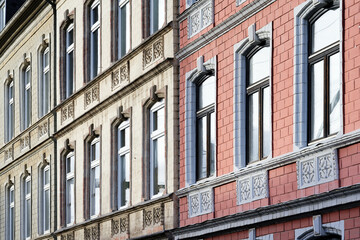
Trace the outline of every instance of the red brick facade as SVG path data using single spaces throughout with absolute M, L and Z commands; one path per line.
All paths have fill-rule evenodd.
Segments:
M 338 179 L 304 188 L 298 188 L 297 160 L 301 159 L 294 149 L 294 40 L 294 9 L 308 0 L 284 0 L 268 1 L 269 5 L 251 14 L 240 23 L 233 25 L 215 37 L 210 37 L 219 25 L 235 16 L 238 12 L 250 5 L 255 0 L 248 0 L 237 6 L 236 0 L 215 1 L 213 11 L 213 23 L 203 29 L 198 33 L 189 38 L 188 33 L 188 18 L 189 12 L 198 6 L 200 1 L 186 9 L 186 0 L 181 0 L 179 21 L 180 39 L 180 89 L 180 191 L 192 193 L 191 186 L 186 181 L 187 168 L 186 163 L 186 84 L 188 73 L 198 67 L 197 59 L 203 55 L 204 62 L 216 57 L 217 98 L 216 107 L 216 179 L 235 173 L 232 179 L 213 185 L 213 212 L 190 218 L 189 209 L 189 195 L 179 193 L 179 206 L 180 228 L 191 230 L 191 225 L 220 221 L 230 216 L 285 203 L 313 196 L 335 192 L 341 188 L 355 186 L 360 183 L 360 138 L 355 137 L 346 142 L 329 146 L 337 151 Z M 248 29 L 252 24 L 256 24 L 256 30 L 260 29 L 272 22 L 272 65 L 271 69 L 272 133 L 272 158 L 276 160 L 288 158 L 293 160 L 286 162 L 279 160 L 279 164 L 267 168 L 268 184 L 268 197 L 242 204 L 237 204 L 237 177 L 242 177 L 241 172 L 234 167 L 234 73 L 235 65 L 234 46 L 248 36 Z M 354 135 L 360 128 L 360 80 L 360 2 L 353 0 L 342 0 L 339 7 L 342 11 L 342 41 L 340 45 L 342 56 L 342 94 L 343 104 L 341 108 L 343 120 L 343 138 Z M 204 239 L 212 240 L 219 239 L 245 239 L 249 237 L 248 228 L 256 228 L 256 237 L 273 234 L 273 239 L 295 239 L 295 230 L 313 226 L 312 215 L 322 215 L 322 224 L 344 221 L 344 239 L 360 239 L 360 201 L 355 201 L 352 206 L 342 206 L 345 210 L 325 209 L 310 213 L 305 217 L 300 215 L 282 219 L 275 223 L 266 221 L 258 227 L 254 224 L 233 230 L 228 234 L 209 230 Z M 197 190 L 207 186 L 206 181 L 193 184 Z M 203 39 L 210 39 L 204 44 L 198 44 Z M 190 51 L 192 45 L 200 47 Z M 316 147 L 308 145 L 312 150 Z

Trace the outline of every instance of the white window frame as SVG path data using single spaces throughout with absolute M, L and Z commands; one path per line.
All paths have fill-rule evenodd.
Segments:
M 41 117 L 45 115 L 45 114 L 49 112 L 50 101 L 49 97 L 50 93 L 50 48 L 47 46 L 41 54 L 41 66 L 42 74 L 40 80 L 40 85 L 39 87 L 40 91 L 39 95 L 40 99 L 39 106 L 39 116 Z M 49 64 L 45 65 L 46 61 L 47 63 Z M 48 78 L 45 77 L 48 76 Z M 47 61 L 46 60 L 47 57 Z
M 70 226 L 74 224 L 75 218 L 75 177 L 74 173 L 75 165 L 75 156 L 73 151 L 72 151 L 66 155 L 66 161 L 65 159 L 66 165 L 66 226 Z M 72 192 L 70 192 L 69 185 L 68 183 L 73 179 L 73 183 L 74 187 Z M 68 165 L 68 159 L 70 159 L 73 158 L 73 161 L 70 161 L 72 165 L 73 166 L 69 166 Z M 69 172 L 68 171 L 69 167 L 73 170 Z
M 50 232 L 50 202 L 51 204 L 50 195 L 50 176 L 51 178 L 50 170 L 50 166 L 48 165 L 44 167 L 42 171 L 42 203 L 41 201 L 42 207 L 42 221 L 43 233 L 45 234 Z M 45 211 L 46 204 L 45 203 L 46 199 L 45 195 L 46 191 L 49 191 L 49 199 L 48 210 L 49 216 L 46 216 Z M 49 172 L 49 183 L 45 184 L 46 178 L 46 174 L 45 174 L 48 170 Z M 45 229 L 46 223 L 47 221 L 49 224 L 49 229 Z
M 22 130 L 24 130 L 28 128 L 31 124 L 31 69 L 30 65 L 28 66 L 22 70 L 22 90 L 23 88 L 22 97 Z M 27 97 L 28 95 L 29 99 Z
M 165 0 L 149 0 L 150 2 L 149 6 L 150 14 L 150 35 L 154 34 L 156 32 L 160 29 L 161 29 L 165 22 L 166 17 L 166 13 L 165 4 L 166 6 Z M 154 7 L 155 1 L 158 1 L 158 15 L 155 15 L 154 12 Z M 155 26 L 155 17 L 159 26 Z
M 130 9 L 130 1 L 128 0 L 118 0 L 118 49 L 118 59 L 119 59 L 126 55 L 126 54 L 130 49 L 130 20 L 131 22 L 130 14 L 131 16 Z M 126 12 L 126 21 L 125 26 L 126 28 L 125 32 L 125 36 L 122 35 L 122 20 L 121 22 L 122 16 L 122 9 L 125 8 Z M 123 54 L 122 55 L 123 50 L 121 47 L 121 43 L 125 40 L 125 49 Z
M 99 168 L 99 172 L 101 171 L 100 166 L 100 141 L 100 137 L 97 137 L 91 141 L 90 146 L 90 159 L 89 157 L 90 165 L 90 200 L 89 198 L 90 204 L 90 216 L 92 219 L 97 217 L 100 213 L 100 205 L 101 207 L 100 200 L 100 196 L 98 196 L 100 202 L 96 203 L 96 199 L 95 182 L 94 184 L 95 179 L 95 175 L 92 175 L 92 170 L 94 170 L 94 174 L 96 172 L 96 168 Z M 97 159 L 92 159 L 92 147 L 97 145 L 95 144 L 99 144 L 99 154 L 98 152 L 99 158 Z M 96 211 L 96 206 L 98 209 L 98 211 Z M 99 182 L 100 180 L 100 175 L 99 177 Z M 98 206 L 95 205 L 98 204 Z
M 0 2 L 0 32 L 5 28 L 6 22 L 6 2 L 7 1 L 3 0 L 1 1 Z
M 100 30 L 101 32 L 100 25 L 100 21 L 101 17 L 100 15 L 101 11 L 100 6 L 101 8 L 100 2 L 99 0 L 92 2 L 90 9 L 90 80 L 94 79 L 100 72 Z M 98 7 L 98 20 L 92 24 L 93 12 L 93 10 L 94 12 L 96 7 Z M 92 50 L 94 44 L 97 44 L 97 52 L 95 56 L 95 54 Z M 97 69 L 92 69 L 94 60 L 95 62 L 95 57 L 97 60 Z M 94 43 L 94 39 L 93 35 L 94 35 L 97 30 L 97 43 Z
M 7 131 L 6 138 L 6 142 L 9 142 L 14 136 L 14 80 L 11 80 L 10 83 L 7 84 L 6 89 L 6 101 L 7 105 L 6 118 L 6 123 Z M 10 96 L 10 90 L 11 92 L 11 99 Z
M 118 186 L 117 195 L 117 203 L 118 209 L 126 208 L 129 204 L 130 200 L 130 196 L 125 205 L 121 205 L 122 194 L 122 187 L 121 180 L 124 176 L 122 176 L 121 166 L 125 167 L 125 179 L 127 174 L 129 177 L 129 181 L 130 183 L 130 130 L 130 121 L 127 119 L 128 120 L 124 121 L 119 125 L 118 130 L 118 156 L 117 165 L 118 173 L 117 182 Z M 125 131 L 125 146 L 124 147 L 120 147 L 121 137 L 121 131 Z M 123 166 L 120 162 L 122 157 L 124 157 L 126 162 L 126 156 L 127 154 L 128 156 L 128 160 L 129 162 L 127 167 L 126 163 Z M 127 134 L 126 129 L 128 129 L 128 134 L 129 136 L 126 135 Z M 130 185 L 129 187 L 129 192 L 130 190 Z
M 6 239 L 9 240 L 14 240 L 15 230 L 15 223 L 14 219 L 15 215 L 15 192 L 14 185 L 12 185 L 12 186 L 8 188 L 8 204 L 7 223 L 7 230 Z M 13 197 L 12 202 L 11 199 L 11 194 Z
M 150 198 L 155 198 L 160 196 L 164 193 L 160 191 L 159 193 L 154 194 L 154 186 L 153 182 L 154 174 L 154 162 L 155 160 L 153 156 L 155 150 L 154 147 L 154 141 L 159 139 L 163 137 L 164 139 L 164 145 L 162 151 L 164 151 L 164 157 L 165 155 L 164 164 L 165 164 L 164 169 L 166 171 L 166 166 L 165 145 L 166 145 L 165 138 L 165 124 L 166 118 L 165 103 L 164 99 L 161 99 L 161 100 L 155 103 L 150 109 L 150 163 L 150 176 L 149 180 L 150 188 Z M 164 125 L 162 126 L 158 125 L 158 130 L 157 128 L 154 132 L 153 127 L 153 121 L 154 121 L 153 117 L 154 113 L 159 111 L 161 110 L 165 111 L 164 112 Z M 166 190 L 166 172 L 163 173 L 164 174 L 163 178 L 165 179 L 164 187 Z
M 27 239 L 31 239 L 31 221 L 30 219 L 30 228 L 28 233 L 27 230 L 27 219 L 29 214 L 31 219 L 31 182 L 31 176 L 27 176 L 24 180 L 24 219 L 23 223 L 24 223 L 23 227 L 24 235 L 24 239 L 29 240 Z M 27 190 L 27 185 L 29 182 L 30 186 L 29 193 Z M 28 201 L 30 201 L 30 209 L 28 209 L 27 204 Z
M 74 35 L 74 24 L 72 23 L 67 27 L 66 32 L 66 50 L 65 69 L 66 73 L 65 74 L 65 99 L 66 99 L 72 95 L 74 91 L 74 44 L 75 40 Z M 69 61 L 70 63 L 70 55 L 72 52 L 72 60 L 73 64 L 72 68 L 72 72 L 73 73 L 70 73 Z M 67 45 L 69 40 L 69 36 L 71 31 L 72 31 L 72 35 L 73 41 L 68 47 Z M 71 83 L 72 87 L 72 89 L 70 89 L 70 81 L 69 77 L 70 75 L 71 74 L 72 74 L 72 79 L 73 82 Z

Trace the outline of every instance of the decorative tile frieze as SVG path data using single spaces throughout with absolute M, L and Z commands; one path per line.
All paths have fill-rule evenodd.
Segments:
M 20 150 L 22 151 L 29 148 L 30 146 L 30 136 L 27 135 L 20 139 Z
M 268 197 L 268 180 L 267 171 L 262 171 L 261 173 L 257 172 L 251 175 L 244 177 L 241 178 L 237 180 L 237 205 L 241 204 L 264 198 Z
M 74 103 L 73 101 L 69 103 L 63 107 L 62 106 L 61 113 L 61 118 L 62 122 L 64 122 L 69 119 L 73 119 L 74 117 Z
M 153 207 L 149 209 L 144 209 L 143 212 L 143 228 L 144 230 L 147 226 L 148 227 L 156 225 L 163 225 L 164 223 L 164 204 L 160 204 L 159 206 Z
M 112 74 L 112 82 L 111 86 L 112 90 L 120 86 L 123 86 L 129 83 L 129 67 L 128 63 L 127 63 L 123 65 L 118 69 L 116 69 Z
M 49 129 L 48 124 L 48 122 L 44 122 L 46 123 L 39 124 L 38 127 L 38 137 L 39 139 L 45 136 L 48 136 Z
M 213 23 L 213 2 L 209 0 L 208 0 L 197 6 L 193 9 L 191 14 L 188 17 L 188 38 L 190 38 L 201 31 L 202 30 Z
M 7 161 L 11 161 L 13 158 L 13 148 L 11 147 L 7 149 L 4 151 L 4 160 Z
M 330 150 L 318 153 L 317 153 L 297 161 L 297 173 L 298 189 L 300 189 L 331 181 L 338 179 L 338 163 L 337 150 Z
M 214 206 L 213 199 L 213 192 L 212 188 L 208 188 L 189 194 L 188 197 L 188 201 L 189 217 L 193 217 L 213 212 L 213 204 Z
M 87 240 L 99 240 L 100 238 L 100 230 L 99 225 L 92 225 L 94 226 L 86 227 L 84 230 L 84 239 Z
M 143 68 L 145 68 L 152 63 L 157 60 L 163 58 L 164 54 L 164 47 L 163 38 L 159 39 L 154 42 L 148 47 L 143 50 Z
M 99 83 L 97 83 L 91 88 L 85 92 L 84 97 L 84 108 L 86 108 L 91 104 L 94 102 L 100 101 L 99 100 Z

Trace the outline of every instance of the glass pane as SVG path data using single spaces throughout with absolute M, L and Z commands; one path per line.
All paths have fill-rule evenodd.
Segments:
M 74 219 L 74 209 L 75 205 L 74 198 L 74 180 L 73 178 L 67 181 L 67 191 L 66 195 L 67 205 L 66 211 L 67 210 L 66 214 L 67 218 L 67 223 L 73 223 Z
M 157 188 L 159 193 L 162 193 L 165 189 L 165 144 L 164 140 L 165 140 L 164 136 L 163 136 L 157 139 L 157 159 L 154 161 L 156 161 L 157 175 L 157 183 L 158 187 Z
M 96 142 L 92 144 L 91 145 L 91 161 L 94 161 L 100 159 L 100 142 Z
M 159 29 L 159 0 L 151 0 L 150 9 L 151 14 L 150 18 L 151 24 L 151 34 L 155 32 Z
M 50 191 L 48 190 L 47 189 L 44 193 L 44 230 L 47 231 L 50 229 Z
M 14 191 L 12 190 L 10 190 L 10 204 L 14 202 Z
M 204 117 L 197 120 L 197 152 L 197 179 L 207 178 L 207 119 L 208 118 Z
M 159 192 L 158 185 L 158 177 L 157 162 L 158 154 L 157 139 L 153 141 L 152 147 L 153 153 L 151 164 L 151 172 L 152 182 L 151 180 L 152 186 L 152 191 L 151 196 L 155 195 Z
M 99 19 L 99 5 L 96 6 L 96 7 L 91 10 L 91 25 L 92 25 L 98 21 Z
M 126 129 L 128 128 L 120 130 L 120 148 L 125 147 L 126 143 Z
M 26 86 L 26 85 L 30 83 L 30 70 L 26 70 L 25 73 L 25 88 Z
M 331 134 L 336 133 L 339 131 L 340 127 L 340 54 L 338 53 L 330 57 L 329 64 L 330 64 L 329 69 L 329 115 L 330 113 L 329 120 L 329 133 Z
M 67 59 L 66 64 L 67 62 L 66 71 L 66 78 L 67 76 L 66 83 L 66 97 L 69 97 L 73 92 L 73 74 L 74 76 L 73 69 L 73 51 L 72 51 L 67 54 Z
M 339 24 L 340 12 L 338 7 L 336 10 L 329 10 L 314 22 L 311 27 L 312 29 L 312 52 L 315 52 L 339 40 L 340 31 L 339 28 Z
M 13 97 L 13 86 L 10 86 L 9 89 L 9 99 L 12 99 Z
M 210 115 L 211 120 L 211 124 L 210 129 L 211 129 L 210 136 L 210 172 L 210 176 L 214 175 L 215 171 L 215 167 L 216 161 L 215 163 L 216 145 L 216 117 L 215 113 L 211 113 L 211 117 Z
M 49 176 L 50 173 L 48 169 L 46 170 L 44 170 L 44 185 L 45 185 L 49 184 L 50 180 L 50 174 Z
M 26 195 L 30 194 L 31 190 L 31 186 L 30 181 L 26 181 L 25 184 L 25 193 Z
M 71 30 L 67 32 L 67 47 L 68 47 L 73 44 L 73 29 L 71 29 Z
M 43 110 L 43 114 L 47 113 L 49 110 L 49 104 L 50 98 L 49 100 L 50 89 L 49 72 L 46 72 L 44 75 L 44 84 L 43 89 L 44 95 L 43 104 L 44 108 Z
M 30 199 L 26 201 L 26 237 L 30 237 L 31 227 L 31 203 Z
M 119 178 L 119 190 L 118 200 L 119 200 L 118 204 L 119 207 L 123 206 L 128 205 L 130 198 L 130 188 L 129 190 L 130 184 L 130 169 L 129 154 L 126 154 L 122 156 L 121 155 L 118 168 Z
M 156 112 L 153 112 L 152 121 L 153 124 L 152 125 L 153 128 L 152 131 L 156 131 L 158 128 L 158 118 L 157 114 L 158 116 L 158 111 L 154 111 Z
M 213 76 L 211 76 L 202 83 L 198 88 L 198 110 L 199 110 L 211 104 L 215 103 L 216 98 L 215 93 L 216 95 L 216 84 L 215 77 Z
M 99 33 L 99 29 L 98 29 L 91 33 L 91 78 L 94 78 L 98 73 L 98 55 Z
M 9 238 L 10 240 L 14 239 L 14 209 L 15 208 L 11 207 L 9 213 L 9 231 L 10 235 L 9 235 L 10 237 Z
M 263 92 L 263 114 L 262 125 L 263 135 L 262 144 L 263 150 L 262 157 L 264 158 L 268 156 L 271 150 L 271 144 L 270 146 L 271 141 L 270 137 L 271 117 L 271 102 L 270 87 L 266 87 Z
M 49 67 L 49 51 L 45 51 L 44 54 L 43 62 L 44 60 L 43 64 L 43 68 L 47 67 L 48 65 Z
M 158 23 L 158 29 L 160 29 L 163 25 L 165 21 L 165 0 L 158 0 L 158 12 L 159 16 Z
M 249 61 L 249 82 L 248 84 L 250 85 L 258 81 L 267 77 L 269 77 L 270 73 L 270 47 L 266 47 L 262 48 L 251 57 Z
M 99 166 L 92 169 L 91 170 L 91 215 L 97 215 L 99 214 L 100 206 L 100 168 Z
M 249 116 L 248 121 L 248 162 L 250 163 L 254 161 L 259 160 L 259 93 L 257 92 L 248 97 L 248 112 Z
M 162 108 L 157 111 L 158 112 L 157 117 L 157 124 L 158 124 L 157 126 L 159 130 L 163 130 L 165 127 L 165 112 L 164 108 Z
M 66 173 L 70 173 L 74 172 L 74 157 L 73 155 L 69 157 L 67 157 L 66 168 L 67 169 Z
M 128 10 L 129 3 L 126 4 L 126 5 L 120 8 L 120 55 L 121 57 L 125 55 L 127 51 L 127 41 L 129 29 L 127 29 L 128 25 L 128 23 L 127 21 L 129 17 Z
M 311 66 L 311 79 L 310 90 L 311 94 L 310 99 L 310 109 L 311 122 L 310 131 L 310 140 L 314 140 L 320 138 L 324 136 L 324 116 L 323 118 L 324 112 L 324 65 L 323 60 Z
M 31 120 L 31 95 L 30 90 L 29 88 L 26 92 L 25 96 L 26 100 L 26 111 L 25 109 L 26 115 L 26 126 L 27 128 L 30 124 Z

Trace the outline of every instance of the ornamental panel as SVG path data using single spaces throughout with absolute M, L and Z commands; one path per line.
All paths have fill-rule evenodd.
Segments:
M 61 119 L 62 123 L 68 120 L 69 119 L 73 119 L 74 117 L 74 103 L 73 101 L 69 103 L 63 107 L 62 106 L 61 113 Z
M 201 3 L 191 10 L 192 11 L 188 17 L 188 38 L 190 38 L 213 23 L 213 2 L 209 0 Z
M 338 179 L 338 163 L 337 150 L 335 149 L 333 150 L 329 150 L 311 155 L 297 161 L 297 171 L 298 189 L 300 189 L 331 181 Z
M 214 206 L 213 199 L 213 192 L 212 188 L 209 188 L 194 192 L 188 195 L 188 205 L 189 217 L 193 217 L 213 212 L 213 204 Z
M 261 172 L 257 172 L 249 176 L 244 177 L 237 180 L 237 205 L 268 197 L 268 178 L 267 171 L 263 171 Z
M 162 59 L 164 55 L 164 41 L 162 37 L 160 39 L 156 40 L 143 50 L 143 67 L 144 69 L 148 66 L 152 64 L 154 62 L 159 59 Z

